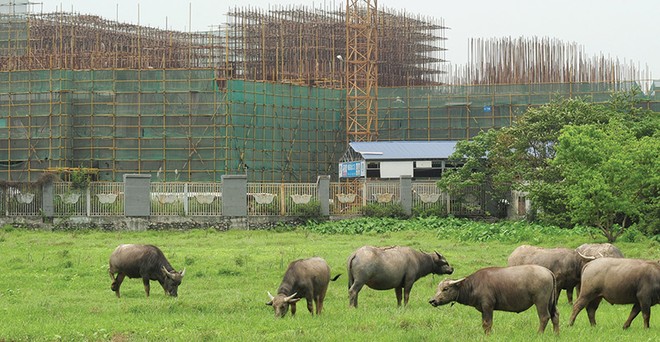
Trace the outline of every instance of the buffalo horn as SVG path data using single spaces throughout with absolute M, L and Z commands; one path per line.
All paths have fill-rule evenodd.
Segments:
M 180 274 L 181 277 L 183 277 L 185 273 L 186 269 L 184 268 Z
M 442 259 L 442 255 L 437 252 L 438 251 L 434 251 L 437 256 Z
M 271 301 L 274 299 L 274 295 L 273 297 L 272 295 L 268 290 L 267 292 L 269 297 Z
M 297 294 L 297 292 L 285 298 L 285 301 L 288 302 L 292 300 Z
M 577 253 L 583 258 L 587 260 L 594 260 L 598 257 L 592 256 L 587 256 L 583 254 L 578 251 Z
M 462 282 L 464 279 L 465 281 L 465 278 L 461 278 L 461 279 L 451 281 L 451 279 L 449 283 L 451 285 L 452 285 Z
M 162 266 L 162 271 L 170 278 L 174 277 L 173 276 L 173 274 L 166 269 L 165 266 Z

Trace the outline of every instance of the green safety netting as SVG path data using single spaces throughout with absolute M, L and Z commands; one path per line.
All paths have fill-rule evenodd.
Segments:
M 124 173 L 139 172 L 155 173 L 159 168 L 169 174 L 177 169 L 179 180 L 219 180 L 222 174 L 247 172 L 251 180 L 274 181 L 314 181 L 319 174 L 335 174 L 336 163 L 345 151 L 346 95 L 343 90 L 300 85 L 236 80 L 216 81 L 214 69 L 180 70 L 149 69 L 145 70 L 39 70 L 0 72 L 0 161 L 11 161 L 20 166 L 0 170 L 0 177 L 7 178 L 8 174 L 51 167 L 80 166 L 99 167 L 103 179 L 119 181 Z M 407 87 L 378 89 L 378 140 L 420 140 L 465 139 L 491 128 L 505 127 L 531 106 L 540 106 L 559 96 L 579 96 L 598 102 L 607 101 L 613 91 L 638 86 L 633 83 L 568 84 Z M 660 91 L 646 96 L 644 106 L 660 112 Z

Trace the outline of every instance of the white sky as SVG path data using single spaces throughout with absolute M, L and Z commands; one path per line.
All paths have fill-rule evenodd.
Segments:
M 427 17 L 443 19 L 445 26 L 452 28 L 447 31 L 446 56 L 454 65 L 467 63 L 468 38 L 533 37 L 549 37 L 580 44 L 590 56 L 603 54 L 626 64 L 632 61 L 643 71 L 648 69 L 653 78 L 660 79 L 660 0 L 484 0 L 480 1 L 458 0 L 378 0 L 378 7 L 405 11 Z M 187 32 L 190 25 L 193 31 L 202 31 L 225 22 L 227 10 L 234 7 L 250 7 L 268 9 L 268 5 L 302 5 L 326 8 L 334 8 L 333 4 L 345 6 L 345 1 L 264 0 L 88 0 L 34 0 L 38 3 L 32 7 L 35 12 L 49 12 L 60 10 L 98 15 L 110 19 L 130 23 L 138 23 L 154 27 L 166 27 Z

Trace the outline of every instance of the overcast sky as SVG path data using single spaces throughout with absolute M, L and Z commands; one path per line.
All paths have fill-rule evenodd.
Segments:
M 660 0 L 486 0 L 478 1 L 456 0 L 451 1 L 435 0 L 378 0 L 378 7 L 406 11 L 416 15 L 440 19 L 448 26 L 446 47 L 448 51 L 446 57 L 453 64 L 463 64 L 467 62 L 468 38 L 533 37 L 557 38 L 565 42 L 574 42 L 582 46 L 589 55 L 604 55 L 628 64 L 633 61 L 641 71 L 648 69 L 654 79 L 660 79 Z M 165 27 L 166 23 L 170 29 L 201 31 L 224 23 L 227 11 L 233 7 L 252 7 L 266 9 L 270 6 L 285 5 L 302 5 L 333 9 L 333 4 L 345 6 L 345 1 L 237 0 L 81 0 L 42 0 L 32 7 L 37 12 L 49 12 L 60 10 L 98 15 L 123 22 L 138 23 L 139 12 L 139 24 L 156 27 Z

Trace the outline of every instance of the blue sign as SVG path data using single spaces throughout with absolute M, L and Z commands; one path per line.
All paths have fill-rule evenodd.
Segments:
M 492 107 L 490 106 L 484 106 L 483 109 L 484 112 L 492 112 Z
M 365 161 L 355 161 L 351 162 L 343 162 L 339 164 L 339 178 L 357 178 L 366 176 L 366 165 Z

